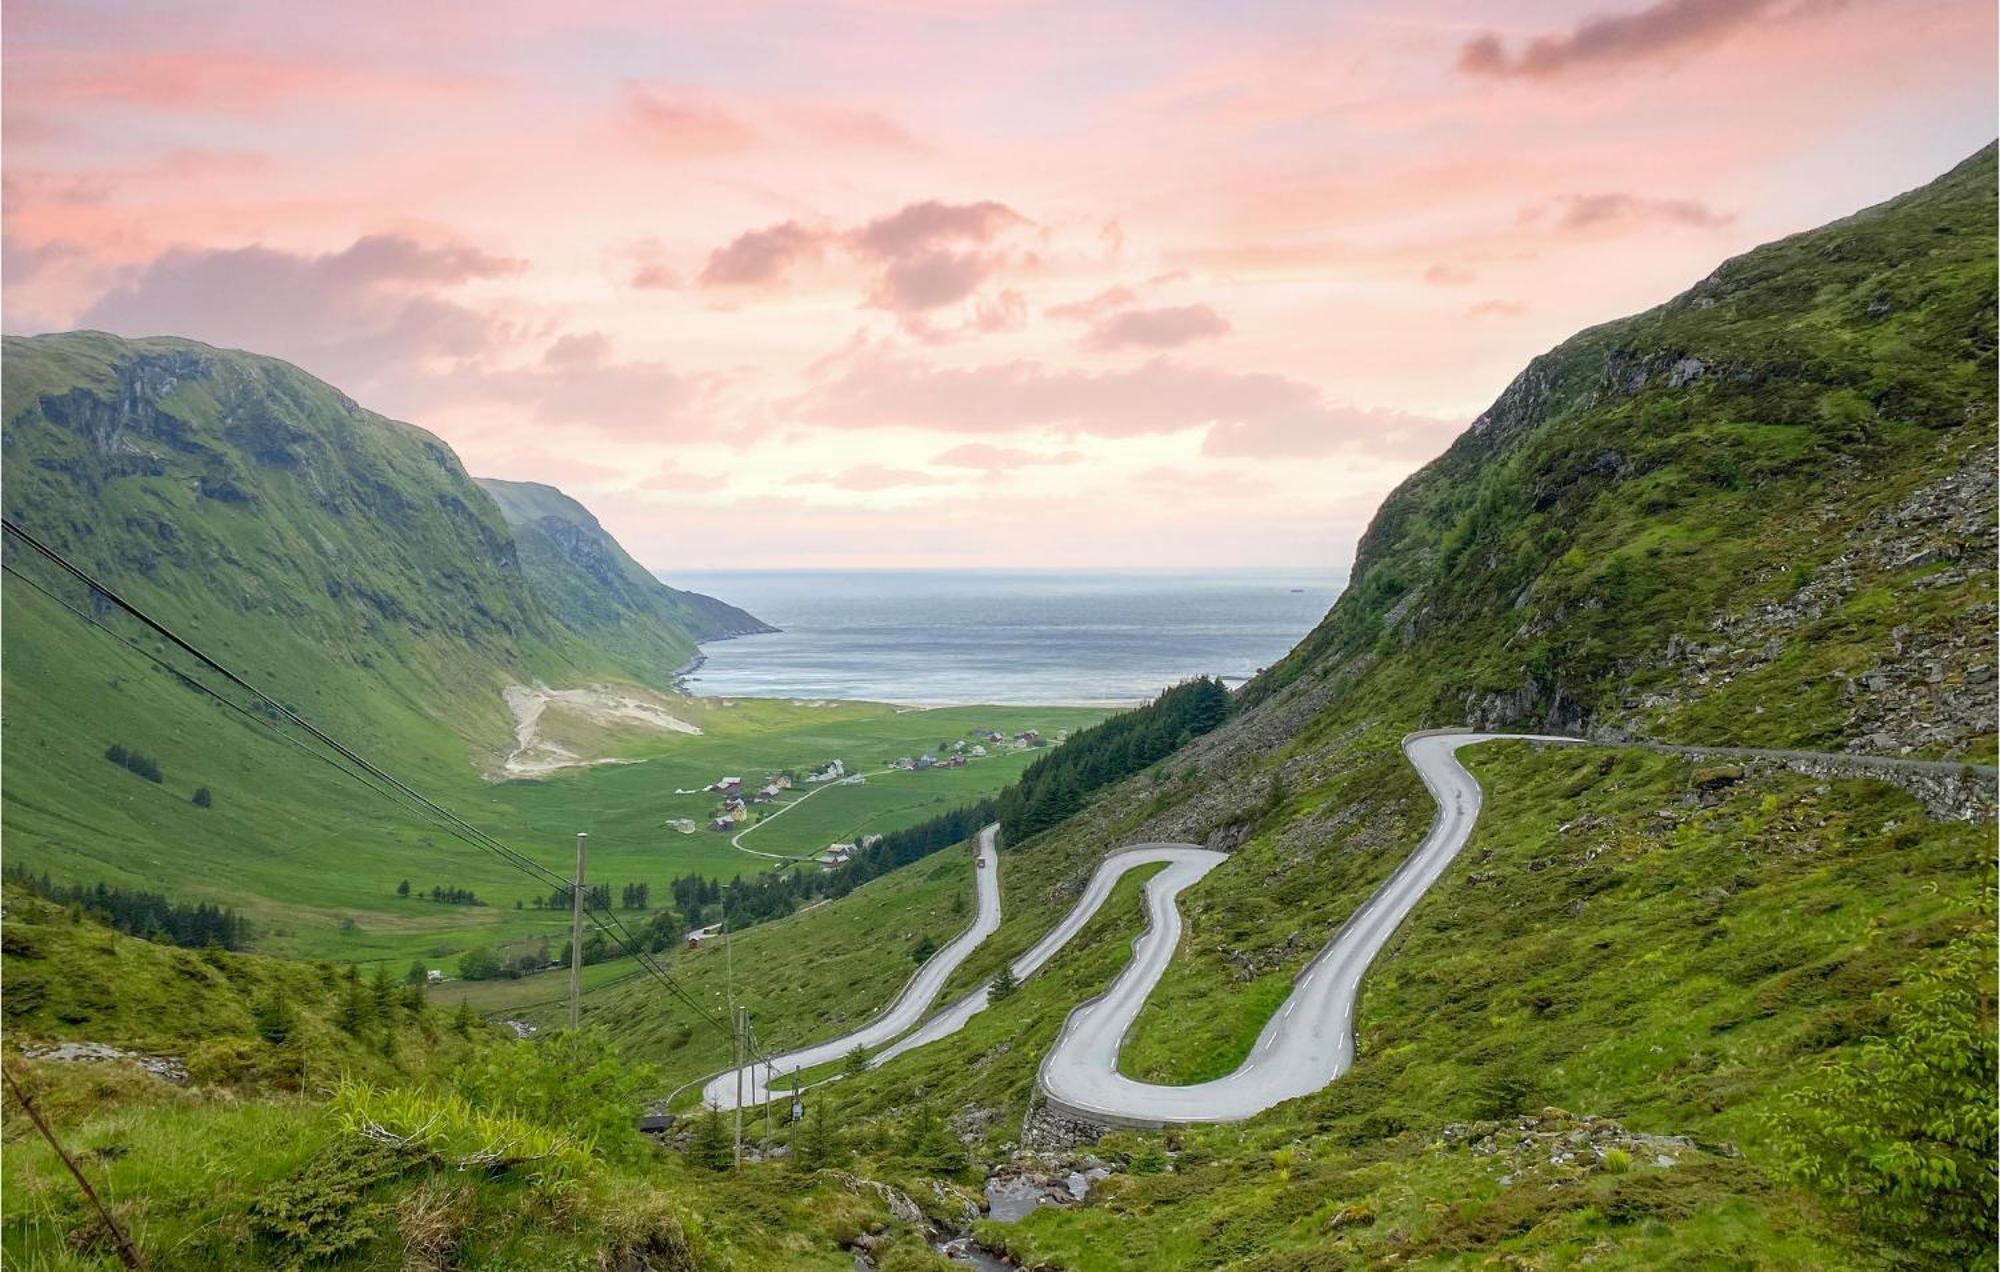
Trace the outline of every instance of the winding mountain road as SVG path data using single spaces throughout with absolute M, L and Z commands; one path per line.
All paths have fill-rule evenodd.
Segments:
M 900 1036 L 919 1022 L 950 976 L 999 925 L 1000 909 L 995 842 L 998 826 L 989 826 L 979 833 L 974 855 L 977 907 L 972 923 L 917 970 L 891 1005 L 862 1028 L 839 1038 L 759 1061 L 743 1068 L 743 1105 L 760 1105 L 776 1098 L 789 1098 L 789 1091 L 772 1091 L 771 1084 L 779 1078 L 842 1058 L 858 1046 L 871 1048 Z M 704 1083 L 702 1101 L 723 1109 L 735 1108 L 737 1097 L 736 1069 L 730 1069 Z
M 1066 946 L 1101 908 L 1121 879 L 1135 868 L 1165 864 L 1144 887 L 1149 926 L 1133 945 L 1133 958 L 1107 990 L 1074 1009 L 1040 1067 L 1039 1082 L 1047 1101 L 1060 1110 L 1098 1121 L 1146 1126 L 1242 1120 L 1283 1101 L 1318 1090 L 1347 1070 L 1353 1059 L 1352 1018 L 1361 977 L 1402 921 L 1442 875 L 1468 840 L 1482 804 L 1479 782 L 1459 763 L 1456 752 L 1464 746 L 1505 738 L 1554 743 L 1581 741 L 1559 736 L 1433 731 L 1407 736 L 1402 747 L 1437 803 L 1427 837 L 1301 972 L 1290 995 L 1266 1024 L 1241 1067 L 1223 1078 L 1182 1087 L 1140 1082 L 1118 1073 L 1117 1060 L 1125 1036 L 1167 967 L 1182 932 L 1177 896 L 1227 859 L 1228 855 L 1189 844 L 1143 844 L 1123 850 L 1102 861 L 1079 900 L 1054 928 L 1009 966 L 1017 980 L 1029 977 Z M 812 1068 L 862 1047 L 882 1047 L 869 1058 L 871 1068 L 954 1033 L 989 1004 L 984 986 L 926 1019 L 920 1019 L 944 983 L 1001 921 L 994 826 L 978 836 L 977 913 L 969 928 L 923 966 L 888 1009 L 858 1032 L 744 1068 L 743 1104 L 761 1104 L 789 1093 L 770 1090 L 770 1074 Z M 721 1109 L 735 1107 L 737 1074 L 730 1069 L 704 1085 L 703 1099 Z

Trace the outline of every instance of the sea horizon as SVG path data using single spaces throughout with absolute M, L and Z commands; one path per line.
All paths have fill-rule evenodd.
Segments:
M 1090 569 L 1081 567 L 859 567 L 680 571 L 662 574 L 672 585 L 716 596 L 782 629 L 777 633 L 705 643 L 685 682 L 690 691 L 704 696 L 867 700 L 911 707 L 973 703 L 1122 706 L 1147 700 L 1171 684 L 1205 674 L 1238 684 L 1289 651 L 1318 621 L 1345 582 L 1328 571 L 1279 567 Z

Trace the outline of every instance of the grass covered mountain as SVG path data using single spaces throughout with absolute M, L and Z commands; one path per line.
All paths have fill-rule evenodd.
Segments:
M 693 643 L 776 630 L 744 611 L 706 595 L 669 588 L 631 558 L 583 505 L 548 484 L 481 478 L 477 482 L 497 504 L 515 539 L 520 567 L 536 595 L 561 624 L 632 666 L 679 668 L 693 654 Z
M 1747 252 L 1658 309 L 1589 329 L 1534 361 L 1451 448 L 1389 495 L 1361 542 L 1347 592 L 1308 639 L 1247 689 L 1250 702 L 1331 677 L 1356 685 L 1393 684 L 1415 720 L 1541 726 L 1708 741 L 1991 759 L 1995 721 L 1992 492 L 1995 406 L 1994 148 L 1989 146 L 1928 186 L 1830 225 Z
M 399 700 L 474 737 L 498 726 L 502 685 L 536 676 L 558 682 L 607 675 L 665 686 L 699 639 L 759 627 L 749 615 L 704 598 L 636 585 L 633 564 L 580 506 L 547 488 L 506 498 L 522 529 L 438 438 L 376 414 L 287 363 L 175 339 L 128 340 L 82 331 L 6 341 L 4 386 L 6 514 L 224 659 L 268 681 L 320 719 L 355 719 Z

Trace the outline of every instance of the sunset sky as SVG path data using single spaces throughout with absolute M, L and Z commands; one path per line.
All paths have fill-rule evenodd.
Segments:
M 290 359 L 376 409 L 442 434 L 476 474 L 554 482 L 584 501 L 649 566 L 1297 566 L 1339 572 L 1380 496 L 1450 441 L 1531 357 L 1580 328 L 1666 300 L 1732 254 L 1923 184 L 1993 137 L 1995 28 L 1992 0 L 1603 0 L 1507 4 L 1430 0 L 1248 4 L 866 0 L 844 4 L 349 0 L 327 5 L 9 0 L 4 9 L 5 328 L 183 335 Z

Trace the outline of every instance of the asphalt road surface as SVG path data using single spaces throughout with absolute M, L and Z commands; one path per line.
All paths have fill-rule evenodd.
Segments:
M 1124 1038 L 1164 972 L 1181 936 L 1178 895 L 1228 858 L 1191 844 L 1143 844 L 1119 852 L 1102 861 L 1079 900 L 1058 925 L 1010 965 L 1016 980 L 1026 980 L 1066 946 L 1103 905 L 1125 873 L 1146 866 L 1165 863 L 1143 890 L 1149 927 L 1134 943 L 1133 958 L 1107 990 L 1075 1008 L 1039 1070 L 1042 1092 L 1057 1108 L 1098 1121 L 1148 1126 L 1239 1120 L 1324 1087 L 1351 1066 L 1353 1055 L 1352 1018 L 1361 977 L 1401 922 L 1443 874 L 1470 837 L 1480 809 L 1481 787 L 1455 756 L 1461 747 L 1506 738 L 1558 743 L 1580 741 L 1566 737 L 1441 731 L 1410 735 L 1402 748 L 1435 799 L 1436 813 L 1426 838 L 1297 976 L 1292 993 L 1268 1021 L 1241 1067 L 1223 1078 L 1183 1087 L 1144 1083 L 1119 1074 L 1116 1063 Z M 922 1016 L 946 980 L 1000 923 L 998 861 L 992 844 L 997 827 L 988 827 L 978 837 L 977 914 L 971 926 L 924 965 L 887 1010 L 855 1033 L 744 1068 L 743 1104 L 758 1105 L 786 1094 L 770 1090 L 771 1077 L 837 1060 L 858 1045 L 873 1049 L 871 1068 L 956 1032 L 989 1004 L 984 986 L 926 1019 Z M 722 1109 L 736 1106 L 737 1077 L 731 1069 L 704 1086 L 704 1100 Z
M 843 1057 L 857 1046 L 873 1048 L 905 1033 L 919 1022 L 953 972 L 1000 924 L 997 854 L 993 845 L 998 826 L 989 826 L 979 833 L 975 854 L 975 884 L 977 904 L 973 923 L 919 968 L 892 1005 L 862 1028 L 843 1037 L 744 1066 L 741 1099 L 746 1108 L 789 1096 L 789 1090 L 771 1091 L 771 1084 L 788 1078 L 793 1071 L 809 1069 Z M 737 1102 L 737 1071 L 731 1068 L 703 1085 L 703 1101 L 721 1109 L 733 1109 Z

